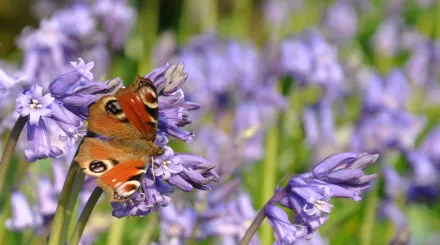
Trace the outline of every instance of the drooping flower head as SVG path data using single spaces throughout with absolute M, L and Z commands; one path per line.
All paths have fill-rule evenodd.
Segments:
M 279 244 L 287 244 L 286 241 L 292 242 L 309 234 L 320 228 L 328 219 L 331 212 L 334 207 L 330 202 L 331 198 L 349 198 L 355 201 L 361 201 L 360 192 L 366 189 L 370 186 L 370 182 L 375 179 L 378 175 L 366 175 L 363 170 L 373 163 L 379 156 L 364 153 L 347 152 L 333 155 L 315 165 L 311 172 L 295 176 L 289 180 L 286 186 L 281 188 L 277 188 L 274 196 L 270 202 L 266 205 L 265 210 L 271 224 L 275 231 L 275 235 Z M 285 207 L 293 210 L 296 215 L 292 225 L 288 220 L 287 216 L 282 210 L 273 206 L 278 203 Z

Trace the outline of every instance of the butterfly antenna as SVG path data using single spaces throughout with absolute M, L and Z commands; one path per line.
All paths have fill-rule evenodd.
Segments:
M 179 140 L 186 141 L 182 138 L 192 135 L 196 134 L 194 133 L 196 132 L 192 132 L 190 133 L 185 135 L 181 138 L 174 136 L 172 136 L 172 137 L 176 138 L 172 140 L 168 143 L 176 142 L 175 141 Z M 170 134 L 167 133 L 167 134 L 171 136 Z
M 154 183 L 155 182 L 155 178 L 154 167 L 155 163 L 154 165 L 154 158 L 155 157 L 151 156 L 151 166 L 153 178 Z

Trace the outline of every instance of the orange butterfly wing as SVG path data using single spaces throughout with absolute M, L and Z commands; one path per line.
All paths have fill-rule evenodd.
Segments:
M 121 108 L 129 122 L 149 141 L 156 141 L 158 122 L 158 97 L 156 89 L 151 80 L 138 76 L 137 76 L 135 85 L 120 89 L 116 94 L 117 99 Z
M 140 183 L 142 176 L 145 172 L 145 165 L 144 160 L 140 159 L 136 160 L 132 159 L 118 164 L 109 171 L 103 174 L 97 179 L 97 183 L 102 189 L 110 194 L 110 202 L 124 201 L 127 199 L 140 187 L 141 183 Z

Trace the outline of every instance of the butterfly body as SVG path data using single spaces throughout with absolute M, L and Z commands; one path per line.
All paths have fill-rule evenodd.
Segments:
M 74 160 L 78 163 L 85 174 L 97 177 L 97 184 L 110 194 L 110 202 L 125 201 L 140 187 L 141 177 L 146 173 L 146 169 L 152 157 L 164 154 L 164 149 L 154 143 L 157 137 L 158 119 L 158 95 L 153 83 L 148 79 L 137 76 L 135 83 L 125 88 L 120 89 L 115 95 L 104 96 L 89 108 L 89 116 L 88 133 L 77 155 Z

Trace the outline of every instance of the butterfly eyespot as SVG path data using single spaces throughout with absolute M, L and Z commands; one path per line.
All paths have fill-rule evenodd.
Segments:
M 113 167 L 116 164 L 111 160 L 94 160 L 89 163 L 88 167 L 83 170 L 84 173 L 91 176 L 97 177 L 101 175 Z
M 122 112 L 122 110 L 117 100 L 111 100 L 110 102 L 109 100 L 105 106 L 106 111 L 110 114 L 112 114 L 114 115 Z
M 104 172 L 107 168 L 105 164 L 101 161 L 93 161 L 90 165 L 90 169 L 91 171 L 96 173 L 100 173 Z

